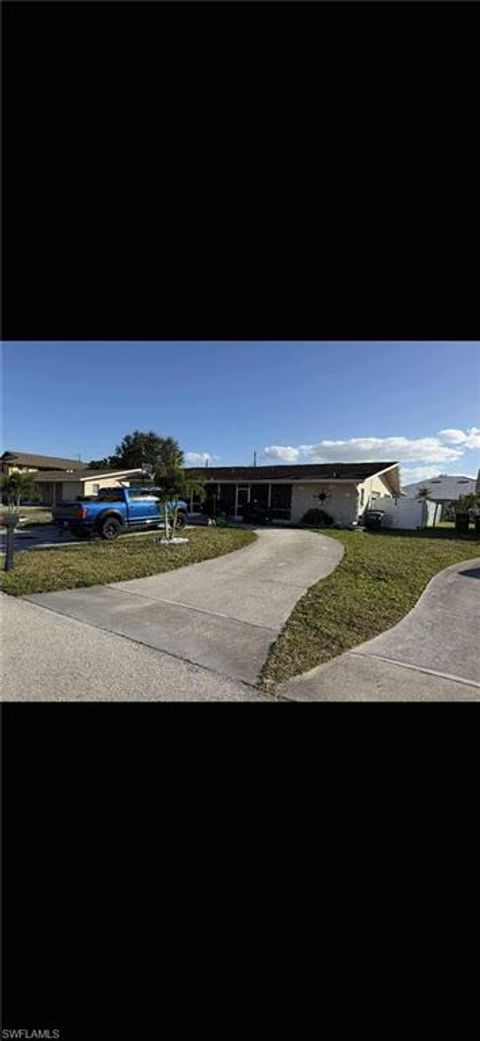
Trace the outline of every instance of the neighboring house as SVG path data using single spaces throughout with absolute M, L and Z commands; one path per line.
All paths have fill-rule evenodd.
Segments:
M 52 506 L 63 502 L 72 501 L 80 497 L 94 495 L 103 488 L 112 487 L 128 486 L 134 478 L 142 478 L 142 469 L 110 470 L 95 471 L 90 469 L 83 469 L 72 472 L 51 471 L 39 472 L 35 484 L 42 504 Z
M 475 493 L 475 478 L 459 475 L 439 475 L 430 479 L 404 486 L 401 491 L 410 498 L 416 498 L 421 489 L 427 488 L 430 494 L 431 501 L 440 504 L 443 513 L 445 508 L 454 504 L 460 497 L 468 494 Z
M 310 508 L 322 508 L 333 518 L 334 522 L 346 526 L 357 521 L 379 496 L 400 496 L 399 465 L 395 462 L 373 462 L 369 463 L 354 463 L 287 465 L 248 467 L 209 467 L 200 472 L 205 480 L 206 511 L 212 514 L 223 513 L 235 517 L 242 515 L 242 506 L 255 500 L 257 504 L 270 510 L 274 520 L 298 523 Z M 190 472 L 199 472 L 198 468 L 188 468 Z M 191 510 L 196 504 L 193 500 L 189 505 Z
M 87 463 L 77 460 L 41 455 L 11 450 L 13 451 L 5 451 L 0 458 L 1 468 L 1 472 L 7 475 L 15 471 L 20 472 L 64 471 L 67 472 L 82 471 L 86 469 Z

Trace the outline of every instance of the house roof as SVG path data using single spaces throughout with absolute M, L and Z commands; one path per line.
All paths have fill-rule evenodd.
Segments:
M 433 501 L 455 501 L 462 495 L 470 494 L 475 492 L 475 478 L 462 475 L 440 475 L 429 479 L 403 486 L 403 492 L 409 497 L 415 497 L 420 489 L 427 488 Z
M 209 467 L 201 469 L 202 476 L 209 481 L 235 480 L 240 481 L 259 481 L 286 480 L 290 481 L 311 480 L 315 479 L 328 481 L 343 480 L 349 480 L 353 482 L 361 482 L 374 475 L 397 465 L 397 462 L 365 462 L 353 463 L 304 464 L 267 466 Z M 188 472 L 201 472 L 199 467 L 189 467 Z
M 122 476 L 131 476 L 144 473 L 141 469 L 105 470 L 98 470 L 85 469 L 71 473 L 54 470 L 39 472 L 36 478 L 36 483 L 47 482 L 67 483 L 70 482 L 85 482 L 101 478 L 106 478 L 113 477 L 118 478 Z
M 34 467 L 44 468 L 48 467 L 53 470 L 84 470 L 86 465 L 85 462 L 73 459 L 46 456 L 18 451 L 9 450 L 4 452 L 1 457 L 2 461 L 15 463 L 19 465 Z

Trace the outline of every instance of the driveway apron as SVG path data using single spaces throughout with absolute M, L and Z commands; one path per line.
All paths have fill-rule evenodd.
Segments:
M 329 662 L 281 684 L 276 690 L 277 695 L 298 700 L 480 700 L 480 654 L 478 648 L 478 634 L 480 630 L 480 559 L 472 559 L 450 566 L 433 578 L 412 610 L 390 630 Z
M 229 677 L 254 683 L 272 645 L 296 603 L 313 584 L 333 571 L 343 555 L 343 548 L 339 542 L 312 532 L 279 528 L 257 530 L 258 540 L 252 545 L 224 556 L 159 575 L 101 586 L 30 595 L 25 599 L 54 611 L 205 667 Z M 168 548 L 159 547 L 159 552 L 168 552 Z

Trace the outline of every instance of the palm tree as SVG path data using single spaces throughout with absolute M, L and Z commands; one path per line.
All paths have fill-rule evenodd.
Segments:
M 155 484 L 162 490 L 160 499 L 164 513 L 166 538 L 173 538 L 177 526 L 178 512 L 178 500 L 188 496 L 191 491 L 198 491 L 203 495 L 203 484 L 199 475 L 187 473 L 184 467 L 184 456 L 179 444 L 173 437 L 161 438 L 161 444 L 159 448 L 159 460 L 154 473 Z M 172 525 L 169 524 L 169 506 L 174 502 Z
M 423 500 L 426 502 L 432 500 L 431 491 L 427 486 L 422 486 L 424 487 L 420 488 L 417 494 L 417 499 Z M 436 501 L 435 508 L 433 518 L 433 527 L 435 528 L 436 524 L 439 506 L 441 510 L 441 505 Z
M 12 513 L 20 508 L 21 500 L 27 498 L 37 498 L 35 490 L 36 472 L 25 472 L 15 471 L 7 475 L 2 475 L 1 479 L 2 495 L 6 494 L 9 509 Z
M 14 530 L 18 519 L 17 515 L 19 510 L 22 498 L 30 498 L 35 497 L 35 486 L 36 472 L 25 472 L 15 471 L 7 475 L 1 474 L 2 501 L 5 493 L 7 498 L 9 518 L 9 524 L 7 521 L 7 534 L 4 570 L 8 572 L 14 567 Z

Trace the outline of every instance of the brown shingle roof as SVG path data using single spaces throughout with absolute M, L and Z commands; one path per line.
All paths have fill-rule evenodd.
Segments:
M 328 481 L 338 479 L 356 481 L 362 481 L 384 470 L 398 464 L 391 462 L 376 462 L 313 464 L 304 464 L 267 466 L 211 467 L 203 468 L 195 467 L 187 468 L 191 472 L 198 472 L 208 480 L 222 481 L 235 480 L 241 481 L 262 480 L 268 481 L 275 480 L 309 480 L 316 479 Z
M 85 469 L 72 473 L 56 470 L 39 472 L 36 478 L 37 482 L 71 482 L 93 480 L 99 477 L 109 477 L 132 476 L 143 473 L 140 469 L 136 469 L 106 470 L 108 469 L 96 470 Z
M 9 463 L 45 469 L 49 468 L 52 470 L 84 470 L 86 465 L 84 461 L 34 454 L 10 450 L 3 453 L 1 460 Z

